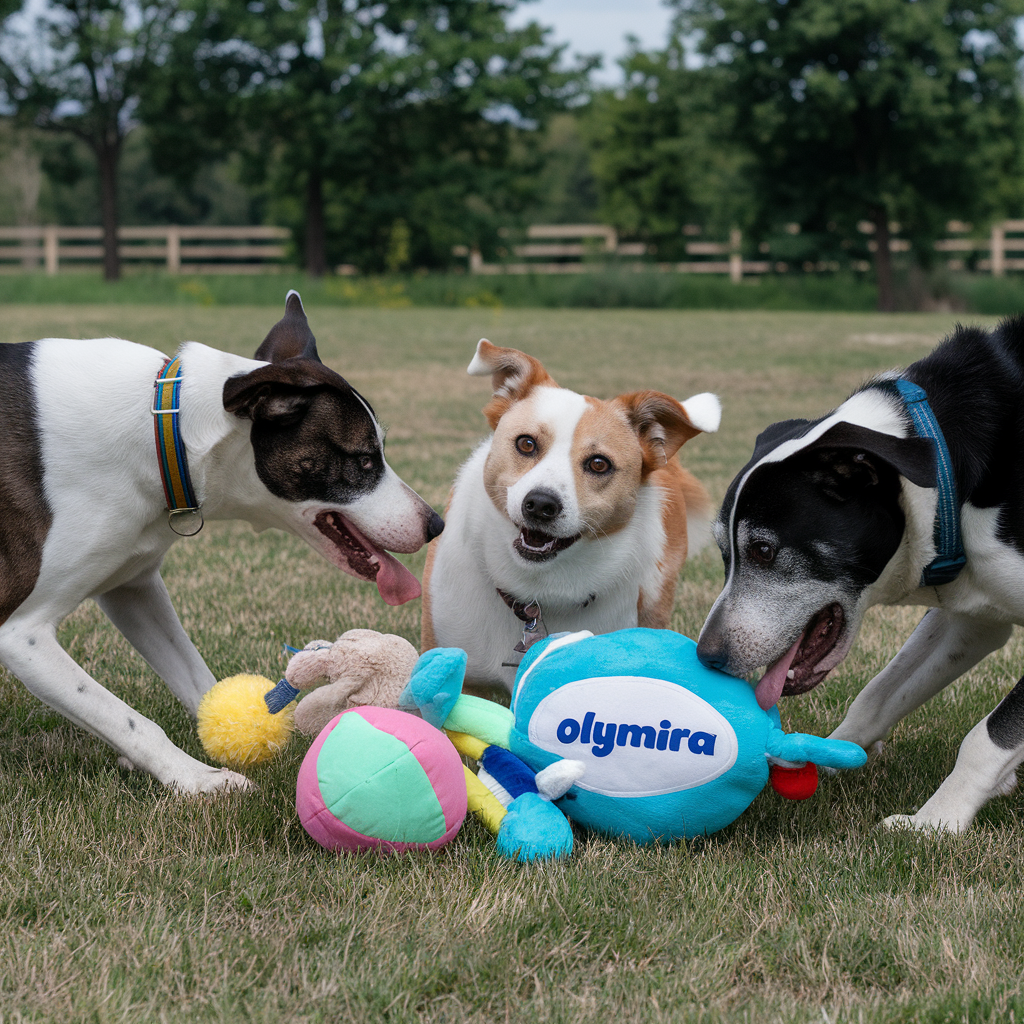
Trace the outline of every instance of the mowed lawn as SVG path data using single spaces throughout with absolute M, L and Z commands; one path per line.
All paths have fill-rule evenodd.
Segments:
M 294 781 L 306 744 L 297 740 L 279 762 L 251 771 L 260 791 L 213 800 L 178 799 L 148 777 L 120 770 L 111 751 L 33 700 L 11 676 L 0 673 L 0 1019 L 118 1021 L 955 1021 L 1010 1020 L 1024 1015 L 1023 797 L 1015 794 L 985 808 L 972 834 L 956 839 L 884 833 L 879 820 L 920 806 L 952 767 L 960 740 L 1024 671 L 1021 643 L 1016 639 L 899 726 L 882 754 L 858 772 L 823 779 L 815 798 L 795 805 L 766 790 L 734 825 L 711 838 L 647 849 L 581 834 L 569 862 L 522 866 L 498 858 L 491 837 L 474 821 L 441 853 L 385 859 L 335 857 L 309 841 L 294 814 Z M 756 433 L 774 419 L 818 415 L 837 404 L 869 373 L 915 360 L 953 326 L 953 316 L 503 310 L 307 310 L 324 359 L 366 394 L 388 427 L 387 457 L 401 475 L 440 509 L 456 468 L 483 434 L 487 381 L 464 374 L 478 337 L 540 356 L 558 382 L 601 397 L 652 386 L 681 398 L 706 389 L 720 394 L 724 409 L 721 433 L 695 438 L 681 455 L 717 499 L 749 456 Z M 373 589 L 335 571 L 291 536 L 210 523 L 199 537 L 179 542 L 166 561 L 165 576 L 184 623 L 218 678 L 243 670 L 279 677 L 282 647 L 366 626 L 418 639 L 419 602 L 389 610 Z M 9 305 L 0 319 L 0 341 L 116 334 L 170 351 L 184 337 L 250 355 L 276 317 L 269 309 Z M 156 677 L 90 603 L 63 624 L 60 640 L 91 674 L 163 727 L 177 744 L 201 757 L 191 722 Z M 786 728 L 826 733 L 837 725 L 855 691 L 892 657 L 921 614 L 914 608 L 870 612 L 855 652 L 819 690 L 781 706 Z M 692 558 L 682 574 L 672 626 L 694 637 L 722 582 L 720 555 L 711 549 Z M 406 560 L 419 574 L 423 552 Z

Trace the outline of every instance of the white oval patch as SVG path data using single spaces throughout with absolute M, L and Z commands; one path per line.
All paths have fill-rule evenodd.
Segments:
M 540 701 L 529 722 L 528 740 L 540 749 L 585 763 L 586 772 L 577 784 L 581 789 L 613 796 L 634 797 L 654 796 L 694 788 L 718 778 L 732 767 L 738 756 L 738 738 L 728 721 L 711 704 L 674 682 L 648 677 L 612 676 L 577 680 L 561 687 Z

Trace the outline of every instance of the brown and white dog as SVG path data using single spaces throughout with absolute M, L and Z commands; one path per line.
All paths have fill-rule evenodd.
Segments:
M 639 391 L 603 401 L 559 387 L 536 358 L 481 339 L 467 372 L 492 377 L 493 396 L 483 412 L 494 432 L 461 467 L 450 496 L 444 535 L 430 545 L 424 577 L 422 647 L 460 647 L 468 652 L 467 680 L 476 684 L 511 687 L 520 655 L 512 653 L 537 605 L 546 632 L 589 630 L 597 634 L 635 626 L 666 627 L 673 604 L 677 575 L 686 558 L 689 538 L 707 528 L 711 504 L 703 487 L 674 457 L 681 445 L 700 432 L 718 430 L 721 408 L 715 395 L 699 394 L 682 403 L 657 391 Z
M 58 644 L 56 625 L 90 596 L 194 716 L 201 697 L 216 681 L 178 621 L 159 571 L 164 554 L 179 537 L 170 525 L 154 434 L 154 380 L 168 360 L 155 349 L 112 338 L 85 341 L 54 338 L 0 347 L 0 602 L 0 660 L 36 697 L 109 744 L 129 763 L 181 792 L 194 793 L 248 785 L 243 776 L 203 764 L 174 745 L 160 727 L 131 708 L 85 672 Z M 341 570 L 376 584 L 384 601 L 395 605 L 419 596 L 419 583 L 388 551 L 413 552 L 443 529 L 441 518 L 393 472 L 384 460 L 382 431 L 368 403 L 344 379 L 321 363 L 297 292 L 288 294 L 285 313 L 250 360 L 191 342 L 179 349 L 181 438 L 195 492 L 206 518 L 246 519 L 258 530 L 276 526 L 300 536 Z

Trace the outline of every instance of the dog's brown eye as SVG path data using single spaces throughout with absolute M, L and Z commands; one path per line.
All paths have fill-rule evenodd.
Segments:
M 585 464 L 585 468 L 590 471 L 597 474 L 603 474 L 609 471 L 612 467 L 610 460 L 603 456 L 599 455 L 594 455 Z
M 360 465 L 363 470 L 368 471 L 372 469 L 374 465 L 372 457 L 368 456 L 364 456 L 360 458 Z
M 515 442 L 517 450 L 522 454 L 531 455 L 535 453 L 537 449 L 537 444 L 534 438 L 528 435 L 520 435 Z
M 757 542 L 749 545 L 747 550 L 750 558 L 759 565 L 766 566 L 770 565 L 774 561 L 776 554 L 776 550 L 772 545 L 762 542 Z

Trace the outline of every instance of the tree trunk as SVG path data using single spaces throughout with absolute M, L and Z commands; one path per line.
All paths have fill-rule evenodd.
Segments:
M 874 257 L 877 289 L 877 311 L 892 312 L 895 308 L 888 217 L 888 212 L 884 206 L 876 206 L 871 209 L 871 218 L 875 228 L 874 237 L 876 248 Z
M 101 213 L 103 234 L 103 258 L 104 278 L 108 281 L 118 280 L 120 276 L 120 259 L 118 249 L 118 227 L 119 229 L 117 175 L 119 159 L 119 142 L 112 143 L 104 142 L 97 148 L 100 182 Z
M 327 271 L 326 240 L 323 199 L 322 190 L 322 178 L 320 172 L 311 170 L 307 184 L 306 207 L 305 251 L 306 272 L 312 277 L 322 277 Z

